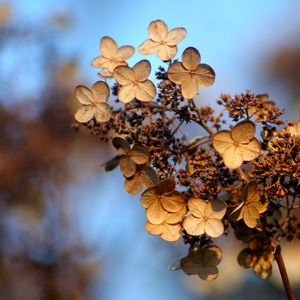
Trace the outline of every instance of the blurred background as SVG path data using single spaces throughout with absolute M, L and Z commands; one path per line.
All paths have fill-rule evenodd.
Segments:
M 79 0 L 9 0 L 0 3 L 0 300 L 62 300 L 101 299 L 108 300 L 161 299 L 165 300 L 222 299 L 284 299 L 277 268 L 274 264 L 274 277 L 268 281 L 262 281 L 238 266 L 235 255 L 245 246 L 229 238 L 218 242 L 224 250 L 224 260 L 221 265 L 219 279 L 210 283 L 202 282 L 196 277 L 188 277 L 179 271 L 171 272 L 169 267 L 188 251 L 182 243 L 170 244 L 147 234 L 144 229 L 145 216 L 138 197 L 129 196 L 123 189 L 123 179 L 118 170 L 104 174 L 101 164 L 114 155 L 109 147 L 82 130 L 78 132 L 71 128 L 74 113 L 78 104 L 73 95 L 74 87 L 79 84 L 91 85 L 98 80 L 97 71 L 91 67 L 90 61 L 99 54 L 99 39 L 108 34 L 121 45 L 128 44 L 136 47 L 147 38 L 147 26 L 152 20 L 163 19 L 171 28 L 181 26 L 188 30 L 188 35 L 179 47 L 178 58 L 188 45 L 199 49 L 203 62 L 211 65 L 217 73 L 216 84 L 200 93 L 201 103 L 214 105 L 220 93 L 239 93 L 250 89 L 256 93 L 266 93 L 286 111 L 284 118 L 290 122 L 299 119 L 300 99 L 300 2 L 296 0 L 211 1 L 193 0 L 189 1 Z M 299 243 L 294 242 L 283 247 L 283 254 L 293 286 L 300 296 Z M 150 60 L 154 70 L 160 63 L 151 55 Z M 128 63 L 133 64 L 142 57 L 137 53 Z

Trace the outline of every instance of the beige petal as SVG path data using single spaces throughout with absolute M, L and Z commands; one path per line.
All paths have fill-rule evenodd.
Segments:
M 224 163 L 228 168 L 233 169 L 237 168 L 241 166 L 243 162 L 243 159 L 242 154 L 238 147 L 234 146 L 233 146 L 225 150 L 225 151 L 222 156 Z
M 107 69 L 102 69 L 98 74 L 100 77 L 105 78 L 113 78 L 113 73 L 111 72 Z
M 111 61 L 108 65 L 107 63 L 107 68 L 110 73 L 113 73 L 115 69 L 119 66 L 127 66 L 127 62 L 123 61 Z
M 200 63 L 200 55 L 199 51 L 196 48 L 190 47 L 184 50 L 182 57 L 182 63 L 184 67 L 188 70 L 196 70 L 198 66 Z
M 183 227 L 186 231 L 188 234 L 196 236 L 203 234 L 204 234 L 205 230 L 205 222 L 203 219 L 197 218 L 191 215 L 190 215 L 186 217 L 183 222 Z
M 87 122 L 93 118 L 94 112 L 93 108 L 89 105 L 82 105 L 77 111 L 75 115 L 75 119 L 79 122 L 83 123 Z
M 243 160 L 246 161 L 250 161 L 255 159 L 259 156 L 261 151 L 261 147 L 260 144 L 256 138 L 253 138 L 248 144 L 242 145 L 244 144 L 239 144 L 239 148 L 242 154 Z
M 245 223 L 248 227 L 252 228 L 256 227 L 257 223 L 257 221 L 259 218 L 259 211 L 255 205 L 245 205 L 242 209 L 242 213 L 243 219 Z
M 109 67 L 111 63 L 111 59 L 105 57 L 101 55 L 93 59 L 91 63 L 93 67 L 98 68 L 107 68 Z
M 183 97 L 187 99 L 191 99 L 195 97 L 197 95 L 198 91 L 198 85 L 197 80 L 195 75 L 188 74 L 183 78 L 182 83 L 181 90 Z
M 230 132 L 226 130 L 223 130 L 218 132 L 213 136 L 212 140 L 212 144 L 215 149 L 219 154 L 223 155 L 225 151 L 229 149 L 234 145 L 234 141 L 232 139 Z
M 255 181 L 254 180 L 250 180 L 245 186 L 242 192 L 242 196 L 241 197 L 243 201 L 252 202 L 258 202 L 260 198 L 259 192 L 258 194 L 257 191 L 257 185 Z
M 214 83 L 215 79 L 215 73 L 213 69 L 208 65 L 204 64 L 200 64 L 195 71 L 197 75 L 196 77 L 198 84 L 198 86 L 202 87 L 206 87 L 210 86 Z
M 151 70 L 151 65 L 149 61 L 147 60 L 142 60 L 140 61 L 134 65 L 132 69 L 135 75 L 135 80 L 141 82 L 146 80 L 150 74 Z
M 100 103 L 94 110 L 94 115 L 97 121 L 100 122 L 105 122 L 109 121 L 112 115 L 112 112 L 110 107 L 105 103 Z
M 167 212 L 171 212 L 172 213 L 180 211 L 185 206 L 185 202 L 183 196 L 180 192 L 174 191 L 173 192 L 160 196 L 160 200 L 163 207 Z
M 135 51 L 134 47 L 126 45 L 118 48 L 117 53 L 115 57 L 118 61 L 125 61 L 129 59 L 133 55 Z
M 125 189 L 129 194 L 134 195 L 138 194 L 142 189 L 143 187 L 143 178 L 139 172 L 135 174 L 134 175 L 132 178 L 126 178 L 124 184 Z
M 222 221 L 218 220 L 220 219 L 213 218 L 209 218 L 205 223 L 204 228 L 205 233 L 214 238 L 215 238 L 219 237 L 224 231 L 224 227 Z
M 188 207 L 190 212 L 196 217 L 203 218 L 201 217 L 205 216 L 205 210 L 207 203 L 203 200 L 199 198 L 192 198 L 188 200 Z
M 160 235 L 162 234 L 164 230 L 164 226 L 161 224 L 157 224 L 159 225 L 151 224 L 148 220 L 145 225 L 145 228 L 147 232 L 153 235 Z
M 139 46 L 138 50 L 141 54 L 146 55 L 150 55 L 157 52 L 159 49 L 161 45 L 161 44 L 150 39 L 148 39 Z
M 126 103 L 128 103 L 132 101 L 136 96 L 136 91 L 137 89 L 135 84 L 133 83 L 129 84 L 128 84 L 121 87 L 118 93 L 118 98 L 121 102 Z
M 120 169 L 122 173 L 125 177 L 130 177 L 134 175 L 136 171 L 136 166 L 134 162 L 127 156 L 125 156 L 121 158 L 120 163 Z
M 162 60 L 165 61 L 167 61 L 173 58 L 174 58 L 177 53 L 177 46 L 169 46 L 165 44 L 162 44 L 158 49 L 157 53 L 157 57 Z
M 263 279 L 268 279 L 272 274 L 272 262 L 270 262 L 268 257 L 263 256 L 259 256 L 253 263 L 253 266 L 252 266 L 254 273 L 258 276 Z
M 204 212 L 206 217 L 212 218 L 221 219 L 223 218 L 226 212 L 226 207 L 223 201 L 222 201 L 218 199 L 214 199 L 216 200 L 209 201 L 205 207 L 205 208 Z
M 158 42 L 165 41 L 168 35 L 168 29 L 166 24 L 161 20 L 155 20 L 150 23 L 148 28 L 148 32 L 150 36 L 150 37 L 153 41 Z
M 157 201 L 157 195 L 155 193 L 155 186 L 153 186 L 148 188 L 142 193 L 140 201 L 144 208 L 148 208 L 154 201 Z
M 175 83 L 180 84 L 182 83 L 183 79 L 189 75 L 188 71 L 184 68 L 180 62 L 175 62 L 171 64 L 168 69 L 168 76 L 169 80 Z
M 121 84 L 124 85 L 132 83 L 135 79 L 135 75 L 134 71 L 130 68 L 126 66 L 120 66 L 116 68 L 115 69 L 113 73 L 114 78 Z
M 109 86 L 105 82 L 101 81 L 97 81 L 91 88 L 93 95 L 94 101 L 92 102 L 99 104 L 97 103 L 106 102 L 108 97 L 110 92 L 109 90 Z
M 150 156 L 146 148 L 140 145 L 134 145 L 131 151 L 130 152 L 130 156 L 133 161 L 137 164 L 145 164 L 148 160 Z
M 82 85 L 80 85 L 75 88 L 75 95 L 79 102 L 85 105 L 90 105 L 92 103 L 93 95 L 92 91 L 88 88 Z
M 171 30 L 170 30 L 167 37 L 166 41 L 167 45 L 171 46 L 175 46 L 183 40 L 186 35 L 187 32 L 185 28 L 175 28 Z
M 241 143 L 249 143 L 249 142 L 253 137 L 255 133 L 255 125 L 250 121 L 243 121 L 234 126 L 234 127 L 231 132 L 232 138 L 235 141 Z
M 163 228 L 163 233 L 161 234 L 161 238 L 165 240 L 165 241 L 174 242 L 178 240 L 181 236 L 181 226 L 178 224 L 174 224 L 172 225 L 164 223 Z
M 150 206 L 147 208 L 146 212 L 146 216 L 150 223 L 151 222 L 153 224 L 160 224 L 165 221 L 165 220 L 167 216 L 167 211 L 165 211 L 161 205 L 160 201 L 157 198 L 157 200 L 152 202 Z
M 156 94 L 156 90 L 155 86 L 151 80 L 147 80 L 143 82 L 142 82 L 137 85 L 135 90 L 136 94 L 135 96 L 138 100 L 147 102 L 152 100 L 154 99 Z
M 180 211 L 173 213 L 168 213 L 167 217 L 166 218 L 165 223 L 171 224 L 175 224 L 180 222 L 182 221 L 184 216 L 185 216 L 187 210 L 185 204 L 182 209 Z
M 299 136 L 300 134 L 300 119 L 299 122 L 298 120 L 294 126 L 295 126 L 297 136 Z
M 116 42 L 111 38 L 107 36 L 104 36 L 100 41 L 100 51 L 104 57 L 110 58 L 114 57 L 117 53 L 118 48 Z

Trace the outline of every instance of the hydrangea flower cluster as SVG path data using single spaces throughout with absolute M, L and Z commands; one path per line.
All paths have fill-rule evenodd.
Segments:
M 166 66 L 160 68 L 155 74 L 157 84 L 153 82 L 150 62 L 144 59 L 129 67 L 127 61 L 135 52 L 132 46 L 119 47 L 111 37 L 103 37 L 100 42 L 100 55 L 91 62 L 93 66 L 101 69 L 98 74 L 102 79 L 112 79 L 111 88 L 115 100 L 108 104 L 109 90 L 106 82 L 98 81 L 90 89 L 80 85 L 74 92 L 82 105 L 74 116 L 78 122 L 74 127 L 86 127 L 91 133 L 112 144 L 117 155 L 104 165 L 108 172 L 118 166 L 125 179 L 125 190 L 133 196 L 141 192 L 141 204 L 145 208 L 146 222 L 145 228 L 150 233 L 170 242 L 181 239 L 190 246 L 188 255 L 181 260 L 181 269 L 187 274 L 197 274 L 202 280 L 214 280 L 218 275 L 217 265 L 222 261 L 222 251 L 215 243 L 215 239 L 234 231 L 236 238 L 249 246 L 239 254 L 238 261 L 242 267 L 251 268 L 262 278 L 268 278 L 271 273 L 271 267 L 274 260 L 280 259 L 280 243 L 282 239 L 292 240 L 300 237 L 300 225 L 295 213 L 300 204 L 300 121 L 293 123 L 284 122 L 279 118 L 283 113 L 266 94 L 256 95 L 250 91 L 233 97 L 223 94 L 216 102 L 222 107 L 217 113 L 211 107 L 195 105 L 199 88 L 208 87 L 215 82 L 215 72 L 209 65 L 201 63 L 199 50 L 190 46 L 183 51 L 181 61 L 175 60 L 178 50 L 178 45 L 186 35 L 185 28 L 175 28 L 169 31 L 167 25 L 159 19 L 149 25 L 148 32 L 150 37 L 137 48 L 142 55 L 156 54 Z M 187 138 L 192 122 L 199 127 L 192 139 Z

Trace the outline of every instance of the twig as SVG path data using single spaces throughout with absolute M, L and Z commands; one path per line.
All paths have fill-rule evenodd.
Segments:
M 196 105 L 195 104 L 193 99 L 190 99 L 189 102 L 190 107 L 192 107 L 196 113 L 198 117 L 198 120 L 192 120 L 195 122 L 205 129 L 209 134 L 210 136 L 214 135 L 214 132 L 212 128 L 206 124 L 204 123 L 198 110 Z
M 281 253 L 281 249 L 280 245 L 278 245 L 275 252 L 275 258 L 280 271 L 281 277 L 285 290 L 287 297 L 288 300 L 296 300 L 295 296 L 291 287 L 288 276 L 286 270 L 285 266 Z

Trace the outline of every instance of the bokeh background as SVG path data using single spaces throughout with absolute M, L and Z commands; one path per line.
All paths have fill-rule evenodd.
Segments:
M 188 35 L 180 45 L 178 58 L 186 46 L 195 46 L 201 53 L 203 62 L 209 63 L 217 73 L 216 83 L 212 87 L 201 92 L 199 98 L 202 103 L 214 105 L 220 93 L 239 93 L 250 89 L 256 93 L 266 93 L 286 111 L 285 120 L 295 121 L 299 118 L 300 100 L 300 2 L 296 0 L 254 0 L 250 1 L 218 0 L 165 1 L 103 0 L 11 0 L 0 3 L 0 300 L 64 300 L 99 299 L 110 300 L 161 299 L 165 300 L 222 299 L 284 299 L 276 265 L 273 279 L 265 282 L 258 279 L 249 271 L 242 270 L 237 264 L 236 257 L 243 245 L 229 239 L 218 241 L 224 250 L 224 260 L 221 265 L 219 279 L 211 283 L 203 283 L 196 277 L 187 277 L 179 271 L 171 272 L 169 267 L 187 252 L 186 247 L 181 243 L 170 244 L 147 234 L 144 229 L 144 211 L 139 202 L 139 197 L 130 197 L 123 189 L 123 179 L 118 171 L 104 174 L 101 164 L 113 155 L 112 149 L 84 131 L 76 132 L 71 127 L 77 104 L 73 94 L 74 87 L 78 84 L 90 85 L 98 80 L 97 71 L 89 64 L 97 54 L 101 36 L 110 35 L 121 45 L 128 44 L 136 47 L 147 38 L 147 26 L 152 20 L 163 19 L 171 28 L 181 26 L 188 30 Z M 283 253 L 293 286 L 300 297 L 299 244 L 295 242 L 283 247 Z M 150 59 L 154 70 L 160 63 L 152 55 Z M 128 63 L 133 64 L 142 57 L 137 53 Z

